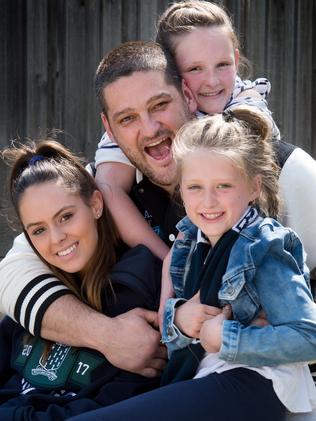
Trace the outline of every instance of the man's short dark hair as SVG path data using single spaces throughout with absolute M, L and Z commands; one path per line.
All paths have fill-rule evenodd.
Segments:
M 169 52 L 165 51 L 161 45 L 154 42 L 135 41 L 124 43 L 113 49 L 102 59 L 96 71 L 95 84 L 96 93 L 102 108 L 103 112 L 107 113 L 107 106 L 103 92 L 105 87 L 122 77 L 131 75 L 135 72 L 157 71 L 161 71 L 165 76 L 167 84 L 174 85 L 181 93 L 181 78 L 179 74 L 174 60 Z

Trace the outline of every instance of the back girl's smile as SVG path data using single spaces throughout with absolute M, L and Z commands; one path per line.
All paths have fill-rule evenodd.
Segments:
M 234 47 L 233 43 L 225 27 L 219 26 L 213 27 L 196 27 L 191 32 L 174 37 L 175 53 L 176 59 L 181 75 L 191 91 L 197 104 L 199 109 L 204 112 L 210 114 L 222 112 L 231 97 L 235 82 L 239 55 L 238 49 Z M 203 48 L 197 48 L 197 46 L 203 46 Z

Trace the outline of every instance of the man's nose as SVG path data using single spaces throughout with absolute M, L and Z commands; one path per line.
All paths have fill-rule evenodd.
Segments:
M 143 117 L 142 121 L 142 125 L 141 129 L 142 133 L 142 137 L 146 137 L 151 138 L 155 137 L 156 134 L 160 127 L 160 123 L 158 122 L 156 118 L 150 115 L 147 115 Z

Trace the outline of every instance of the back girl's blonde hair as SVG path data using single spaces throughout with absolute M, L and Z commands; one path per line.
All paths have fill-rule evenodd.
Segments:
M 194 152 L 202 148 L 214 152 L 231 159 L 236 167 L 245 175 L 246 179 L 250 181 L 257 175 L 261 176 L 262 184 L 260 197 L 253 203 L 264 215 L 277 217 L 279 212 L 278 179 L 280 169 L 276 163 L 274 152 L 271 141 L 271 125 L 263 113 L 253 107 L 245 106 L 240 106 L 231 111 L 226 111 L 222 114 L 217 114 L 192 121 L 184 125 L 178 132 L 173 142 L 173 153 L 178 169 L 178 181 L 181 181 L 182 166 L 184 159 Z

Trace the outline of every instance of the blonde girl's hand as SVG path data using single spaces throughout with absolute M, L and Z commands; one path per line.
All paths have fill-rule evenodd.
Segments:
M 200 299 L 200 291 L 197 294 L 176 309 L 175 317 L 174 321 L 176 326 L 186 335 L 193 338 L 199 338 L 201 328 L 204 322 L 215 317 L 221 313 L 221 309 L 203 304 L 201 304 Z
M 206 351 L 210 353 L 214 353 L 219 351 L 222 343 L 222 329 L 224 320 L 230 319 L 232 314 L 231 307 L 228 305 L 226 305 L 217 316 L 204 322 L 201 328 L 200 334 L 200 338 L 201 344 Z

